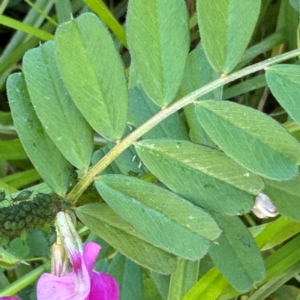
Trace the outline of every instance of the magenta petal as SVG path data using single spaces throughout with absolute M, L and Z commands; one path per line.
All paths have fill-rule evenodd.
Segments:
M 0 300 L 22 300 L 18 297 L 17 297 L 3 296 L 5 297 L 0 297 Z
M 119 298 L 119 288 L 117 283 L 115 279 L 111 276 L 105 273 L 101 273 L 99 272 L 93 271 L 91 275 L 91 288 L 90 292 L 89 297 L 84 300 L 118 300 Z
M 86 267 L 89 273 L 91 273 L 93 269 L 95 263 L 99 252 L 101 248 L 101 246 L 93 242 L 87 242 L 85 246 L 83 252 L 83 259 Z
M 48 299 L 63 300 L 69 299 L 76 300 L 80 300 L 85 299 L 88 295 L 90 291 L 90 280 L 88 272 L 84 266 L 77 274 L 73 271 L 66 276 L 58 277 L 54 275 L 45 273 L 40 278 L 37 284 L 37 296 L 38 300 L 50 300 Z
M 65 300 L 69 299 L 76 300 L 119 300 L 119 290 L 117 282 L 114 278 L 107 274 L 93 271 L 93 267 L 97 258 L 99 252 L 101 248 L 97 243 L 90 242 L 85 245 L 82 257 L 79 252 L 74 251 L 71 255 L 70 259 L 74 268 L 72 272 L 64 276 L 59 277 L 51 274 L 43 274 L 39 280 L 37 286 L 37 296 L 38 300 L 47 300 L 51 299 L 60 300 Z

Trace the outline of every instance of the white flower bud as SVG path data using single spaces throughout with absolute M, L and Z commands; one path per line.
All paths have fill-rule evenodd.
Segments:
M 276 206 L 272 203 L 271 199 L 266 195 L 262 193 L 259 193 L 256 198 L 255 200 L 255 204 L 252 210 L 252 211 L 258 218 L 262 218 L 262 219 L 270 217 L 274 217 L 278 215 L 278 211 Z

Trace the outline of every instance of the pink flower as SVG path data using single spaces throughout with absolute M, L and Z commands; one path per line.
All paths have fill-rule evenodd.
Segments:
M 40 278 L 37 285 L 37 296 L 38 300 L 47 300 L 51 299 L 62 300 L 70 299 L 75 300 L 119 300 L 119 291 L 117 281 L 111 276 L 104 273 L 94 271 L 93 269 L 96 259 L 101 248 L 97 243 L 90 242 L 85 245 L 82 253 L 74 247 L 68 251 L 73 269 L 68 274 L 61 276 L 45 273 Z
M 3 296 L 5 297 L 0 297 L 0 300 L 21 300 L 21 299 L 17 297 Z

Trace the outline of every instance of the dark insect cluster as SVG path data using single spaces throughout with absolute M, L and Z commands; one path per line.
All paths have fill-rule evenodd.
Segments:
M 45 224 L 54 221 L 56 215 L 58 211 L 64 210 L 70 207 L 69 202 L 60 199 L 54 194 L 49 194 L 37 193 L 34 197 L 30 198 L 32 192 L 28 191 L 22 191 L 17 197 L 12 199 L 11 205 L 0 208 L 0 238 L 8 237 L 12 238 L 13 237 L 20 236 L 23 230 L 27 230 L 33 228 L 37 228 L 41 227 Z M 0 192 L 0 201 L 5 200 L 5 192 Z

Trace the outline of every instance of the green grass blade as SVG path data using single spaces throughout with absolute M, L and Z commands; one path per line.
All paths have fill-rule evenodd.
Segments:
M 53 34 L 50 33 L 40 29 L 36 28 L 32 26 L 16 20 L 12 18 L 5 16 L 1 15 L 0 18 L 0 24 L 26 33 L 38 38 L 44 41 L 53 39 L 54 38 Z
M 106 25 L 116 36 L 127 49 L 126 33 L 123 27 L 117 20 L 112 13 L 103 2 L 102 0 L 84 0 L 84 1 L 100 18 Z M 60 2 L 60 0 L 57 1 Z

